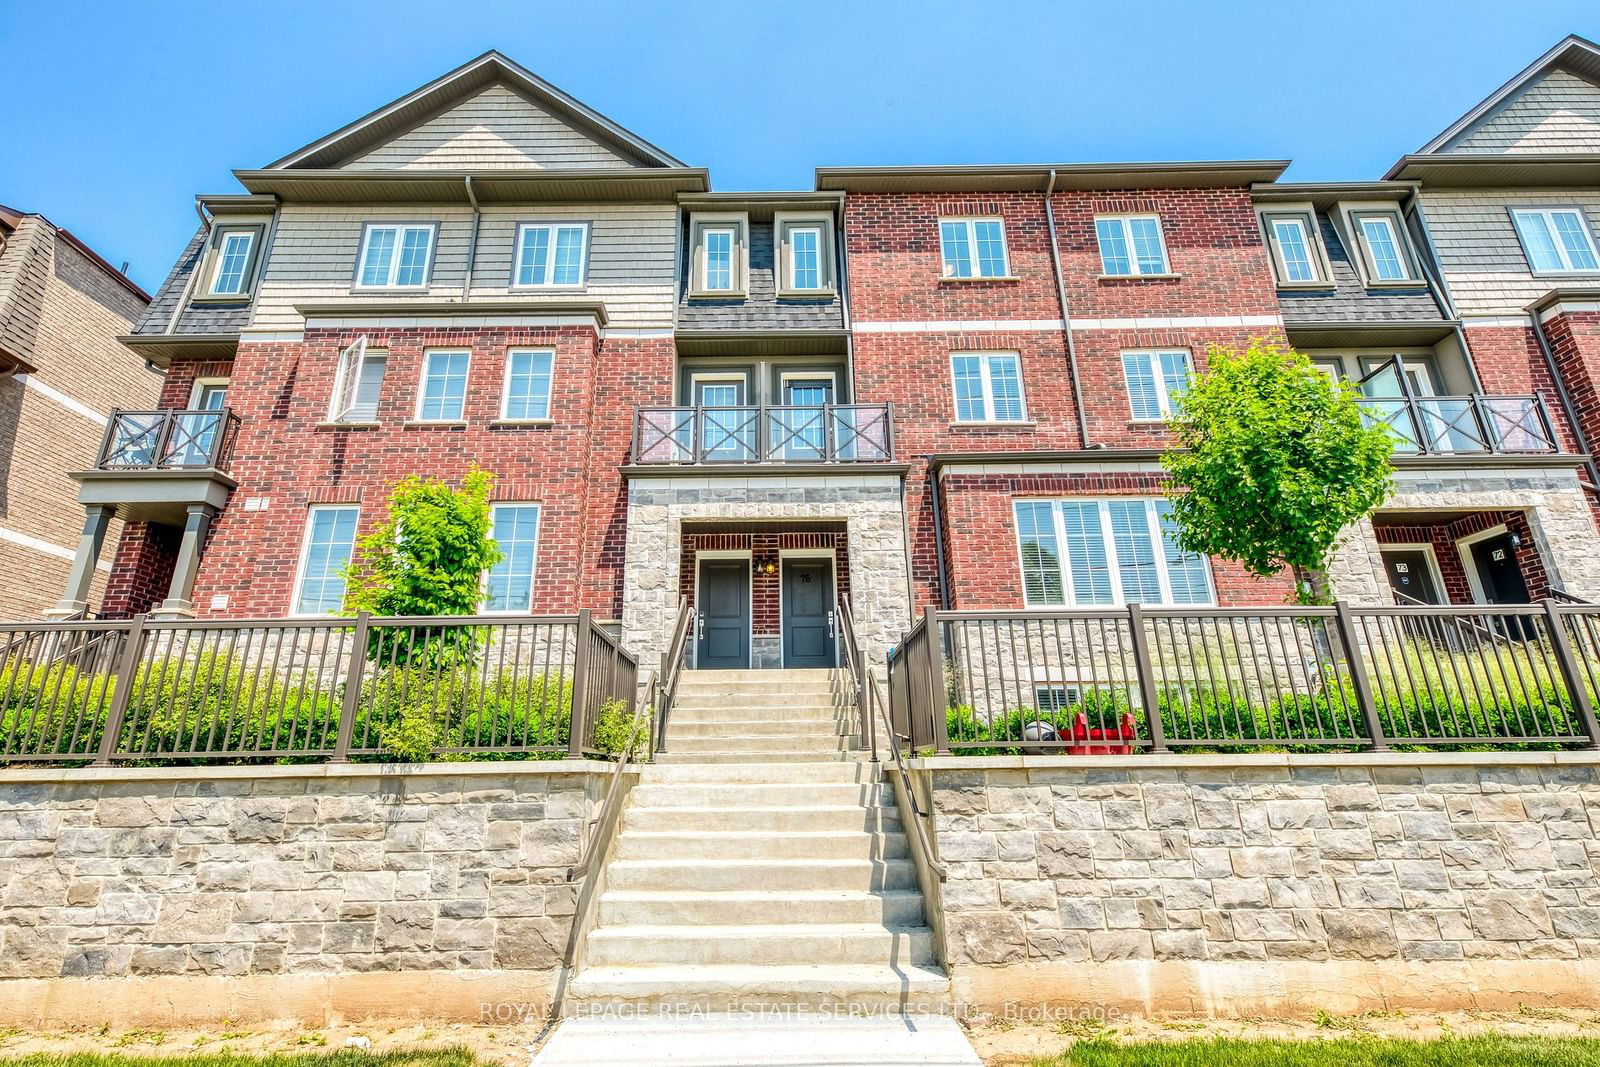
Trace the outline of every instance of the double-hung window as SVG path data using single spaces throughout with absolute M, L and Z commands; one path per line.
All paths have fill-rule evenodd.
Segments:
M 1531 269 L 1537 274 L 1600 272 L 1600 260 L 1597 256 L 1594 241 L 1581 210 L 1576 208 L 1512 208 L 1511 214 Z
M 215 296 L 243 295 L 247 292 L 257 231 L 253 229 L 223 230 L 218 237 L 214 272 L 208 293 Z
M 345 593 L 345 570 L 353 554 L 359 509 L 354 505 L 323 505 L 310 508 L 294 595 L 293 615 L 324 615 L 337 613 L 342 609 Z
M 469 365 L 469 352 L 461 350 L 436 350 L 425 353 L 417 419 L 421 421 L 460 421 L 463 417 Z
M 376 420 L 379 400 L 386 369 L 386 350 L 370 348 L 364 335 L 340 352 L 330 416 L 333 422 L 370 422 Z
M 1169 351 L 1136 351 L 1123 353 L 1122 360 L 1126 386 L 1130 401 L 1132 418 L 1137 421 L 1161 421 L 1169 418 L 1178 410 L 1180 397 L 1189 387 L 1191 374 L 1189 352 L 1182 350 Z
M 369 224 L 366 228 L 358 261 L 357 284 L 361 287 L 396 288 L 421 288 L 427 285 L 435 228 L 431 223 L 417 224 Z
M 1018 354 L 1013 352 L 952 353 L 951 362 L 957 421 L 978 423 L 1021 422 L 1025 420 L 1025 410 L 1020 375 Z
M 1110 276 L 1164 275 L 1170 273 L 1159 218 L 1155 215 L 1132 215 L 1128 216 L 1102 216 L 1094 219 L 1103 275 Z
M 581 223 L 539 224 L 528 223 L 518 227 L 515 287 L 580 287 L 584 285 L 588 231 L 588 225 Z
M 996 218 L 952 218 L 939 220 L 943 277 L 949 279 L 982 279 L 1005 278 L 1009 274 L 1003 220 Z
M 1018 500 L 1014 504 L 1025 603 L 1030 607 L 1116 605 L 1129 603 L 1208 604 L 1213 600 L 1209 569 L 1205 558 L 1180 550 L 1168 500 L 1138 498 L 1114 498 L 1103 500 Z
M 550 409 L 553 351 L 548 349 L 513 349 L 507 353 L 507 374 L 501 415 L 502 419 L 511 421 L 544 420 L 550 418 Z
M 1352 210 L 1346 215 L 1360 250 L 1360 264 L 1368 286 L 1420 284 L 1420 276 L 1406 239 L 1398 208 L 1384 207 L 1378 209 Z
M 491 612 L 526 612 L 531 611 L 534 573 L 537 551 L 540 508 L 536 503 L 496 503 L 491 506 L 491 536 L 499 548 L 502 558 L 487 572 L 484 610 Z

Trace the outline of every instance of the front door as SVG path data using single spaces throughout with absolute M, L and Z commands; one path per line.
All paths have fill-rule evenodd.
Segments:
M 750 667 L 750 565 L 747 559 L 710 559 L 699 562 L 697 589 L 697 617 L 696 666 L 701 669 L 741 669 Z
M 1382 555 L 1389 582 L 1399 601 L 1403 604 L 1421 604 L 1436 605 L 1444 602 L 1433 578 L 1432 568 L 1426 552 L 1419 549 L 1384 549 Z
M 778 419 L 774 420 L 774 434 L 781 439 L 775 442 L 784 458 L 799 461 L 821 461 L 827 457 L 827 406 L 833 403 L 834 380 L 831 375 L 815 377 L 785 377 L 783 381 L 783 409 Z
M 1492 604 L 1526 604 L 1531 602 L 1528 589 L 1516 557 L 1516 552 L 1508 532 L 1473 544 L 1470 550 L 1485 600 Z
M 836 665 L 834 632 L 835 626 L 831 561 L 793 559 L 782 562 L 782 605 L 783 667 L 788 668 L 830 668 Z
M 693 402 L 697 409 L 698 428 L 697 441 L 700 461 L 747 462 L 755 459 L 755 433 L 757 413 L 746 405 L 746 381 L 742 379 L 696 377 L 693 382 Z

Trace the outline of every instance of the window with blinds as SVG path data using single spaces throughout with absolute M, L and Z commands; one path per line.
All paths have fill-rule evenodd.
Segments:
M 1169 500 L 1143 498 L 1115 498 L 1103 500 L 1019 500 L 1014 505 L 1025 601 L 1028 607 L 1071 606 L 1115 606 L 1129 603 L 1203 605 L 1215 602 L 1207 560 L 1179 548 Z

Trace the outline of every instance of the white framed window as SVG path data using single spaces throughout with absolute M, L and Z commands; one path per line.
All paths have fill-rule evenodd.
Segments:
M 1324 285 L 1328 283 L 1329 275 L 1325 253 L 1314 209 L 1308 205 L 1293 205 L 1260 211 L 1260 218 L 1278 285 L 1291 287 Z
M 363 288 L 421 288 L 427 285 L 436 227 L 433 223 L 415 224 L 368 224 L 365 229 L 358 264 L 356 285 Z
M 722 213 L 695 213 L 690 220 L 691 247 L 688 283 L 690 297 L 734 298 L 743 296 L 746 288 L 748 269 L 747 235 L 749 231 L 748 214 L 726 212 Z
M 1070 709 L 1081 703 L 1081 692 L 1079 687 L 1059 684 L 1034 685 L 1034 706 L 1039 712 L 1056 713 Z
M 1019 365 L 1019 355 L 1014 352 L 960 352 L 951 354 L 951 363 L 956 421 L 979 423 L 1006 422 L 1023 422 L 1026 417 Z
M 833 216 L 821 213 L 791 213 L 779 212 L 774 215 L 774 237 L 776 245 L 777 287 L 779 296 L 802 296 L 827 293 L 835 290 L 833 228 Z
M 1170 273 L 1159 216 L 1151 215 L 1096 216 L 1095 225 L 1103 275 L 1114 276 L 1164 275 Z
M 343 607 L 346 584 L 345 572 L 354 550 L 359 508 L 355 505 L 316 505 L 309 509 L 305 534 L 295 583 L 292 615 L 303 616 L 337 614 Z
M 210 295 L 242 295 L 247 291 L 256 236 L 256 229 L 223 230 L 219 235 L 215 260 L 215 269 L 209 290 Z
M 1133 602 L 1157 604 L 1209 604 L 1214 602 L 1209 566 L 1205 558 L 1179 549 L 1169 500 L 1125 497 L 1094 500 L 1018 500 L 1013 502 L 1025 601 L 1028 607 L 1122 605 Z
M 1417 285 L 1421 280 L 1416 263 L 1406 238 L 1398 207 L 1383 206 L 1375 209 L 1346 209 L 1346 218 L 1359 252 L 1359 265 L 1367 287 L 1390 285 Z
M 1122 359 L 1125 381 L 1129 397 L 1132 418 L 1137 421 L 1160 421 L 1168 419 L 1178 410 L 1180 397 L 1189 386 L 1191 378 L 1190 353 L 1185 350 L 1123 352 Z
M 589 228 L 587 223 L 524 223 L 518 226 L 514 288 L 579 287 L 585 285 Z
M 530 421 L 545 420 L 550 417 L 551 388 L 554 352 L 549 349 L 512 349 L 507 354 L 506 378 L 502 402 L 501 419 L 509 421 Z
M 702 271 L 700 279 L 700 289 L 709 292 L 734 291 L 734 259 L 737 242 L 737 230 L 730 226 L 706 227 L 702 232 Z
M 939 221 L 943 275 L 946 279 L 983 279 L 1008 277 L 1009 270 L 1003 220 L 999 218 L 946 218 Z
M 379 401 L 387 363 L 387 351 L 370 347 L 367 338 L 364 334 L 340 352 L 329 419 L 334 422 L 376 422 Z
M 1590 273 L 1600 271 L 1600 259 L 1597 255 L 1594 240 L 1581 208 L 1511 208 L 1511 214 L 1527 259 L 1533 272 L 1540 274 L 1563 273 Z
M 790 288 L 797 290 L 818 290 L 823 287 L 822 256 L 823 235 L 821 226 L 808 225 L 792 227 L 788 232 Z
M 424 354 L 422 379 L 419 391 L 419 404 L 416 418 L 420 421 L 460 421 L 463 417 L 470 358 L 469 352 L 462 350 L 430 350 Z
M 532 503 L 496 503 L 491 505 L 491 536 L 501 552 L 501 559 L 488 571 L 485 582 L 484 611 L 492 613 L 526 613 L 531 611 L 534 577 L 537 554 L 540 506 Z

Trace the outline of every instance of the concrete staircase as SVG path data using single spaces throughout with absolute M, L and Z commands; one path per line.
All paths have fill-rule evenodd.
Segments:
M 882 770 L 857 752 L 855 713 L 846 677 L 835 671 L 709 671 L 684 673 L 669 724 L 667 751 L 644 769 L 629 798 L 586 949 L 586 962 L 567 990 L 568 1014 L 615 1007 L 683 1007 L 712 1012 L 758 1004 L 837 1010 L 848 1005 L 878 1010 L 941 1011 L 948 1007 L 949 983 L 937 966 L 905 834 Z

